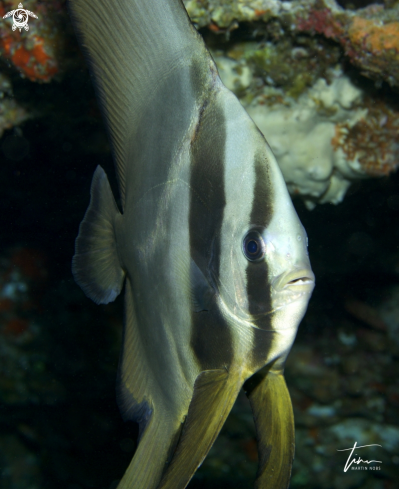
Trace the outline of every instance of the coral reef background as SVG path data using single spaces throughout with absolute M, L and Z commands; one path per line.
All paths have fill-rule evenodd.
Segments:
M 399 177 L 395 170 L 399 162 L 399 2 L 371 4 L 364 0 L 334 2 L 330 0 L 281 2 L 277 0 L 205 1 L 188 0 L 185 6 L 211 49 L 223 79 L 255 119 L 277 155 L 298 212 L 309 236 L 309 252 L 318 283 L 287 364 L 286 375 L 294 406 L 296 422 L 296 451 L 291 488 L 337 488 L 396 489 L 399 475 Z M 85 63 L 73 36 L 64 1 L 26 0 L 23 5 L 39 17 L 29 21 L 29 32 L 11 31 L 12 20 L 0 19 L 0 485 L 1 489 L 114 489 L 136 449 L 137 426 L 122 422 L 115 402 L 115 384 L 123 315 L 121 298 L 109 306 L 95 306 L 73 282 L 70 267 L 78 226 L 87 207 L 92 174 L 99 163 L 105 168 L 117 193 L 109 148 Z M 189 488 L 238 489 L 252 487 L 257 467 L 256 437 L 249 405 L 241 394 L 222 432 Z M 358 445 L 379 444 L 374 451 L 358 453 L 364 458 L 381 460 L 380 470 L 343 470 L 347 454 L 336 450 L 353 446 L 356 440 Z M 0 1 L 0 16 L 16 7 L 16 2 Z

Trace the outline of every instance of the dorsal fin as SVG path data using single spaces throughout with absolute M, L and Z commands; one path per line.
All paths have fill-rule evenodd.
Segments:
M 128 166 L 140 164 L 140 141 L 144 135 L 139 130 L 146 113 L 154 109 L 151 104 L 160 105 L 156 96 L 159 86 L 165 83 L 171 75 L 184 66 L 190 65 L 194 57 L 199 58 L 205 51 L 204 43 L 191 24 L 181 1 L 139 0 L 121 0 L 113 2 L 104 1 L 74 0 L 69 3 L 71 14 L 82 45 L 88 57 L 110 138 L 115 161 L 123 210 L 125 205 L 127 188 L 126 183 Z M 166 103 L 173 104 L 173 99 L 182 95 L 182 87 L 172 82 Z M 167 120 L 160 123 L 167 124 Z M 202 60 L 207 62 L 208 58 Z

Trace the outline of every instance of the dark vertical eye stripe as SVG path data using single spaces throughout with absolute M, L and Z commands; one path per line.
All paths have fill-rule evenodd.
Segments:
M 272 198 L 273 198 L 268 170 L 268 162 L 260 155 L 255 155 L 255 182 L 253 199 L 250 220 L 250 225 L 261 230 L 267 228 L 272 216 Z M 270 288 L 267 287 L 268 283 L 268 265 L 266 261 L 262 261 L 259 263 L 254 263 L 248 262 L 246 271 L 247 277 L 247 295 L 249 303 L 249 310 L 250 314 L 256 315 L 262 312 L 271 310 L 271 305 Z
M 200 110 L 200 118 L 192 142 L 192 153 L 190 183 L 189 233 L 190 237 L 190 255 L 202 272 L 211 287 L 218 287 L 219 281 L 221 245 L 221 231 L 226 200 L 224 175 L 225 162 L 226 126 L 222 109 L 215 100 L 210 99 L 208 104 Z M 233 343 L 229 328 L 213 300 L 209 310 L 200 312 L 192 312 L 192 323 L 191 346 L 203 370 L 218 368 L 230 365 L 233 357 Z
M 273 208 L 272 201 L 273 203 L 272 187 L 269 174 L 268 162 L 265 156 L 258 153 L 255 156 L 254 167 L 255 165 L 255 185 L 250 220 L 251 225 L 262 228 L 266 228 L 271 220 Z
M 266 229 L 271 220 L 273 209 L 273 196 L 272 187 L 268 170 L 268 163 L 264 156 L 257 154 L 254 161 L 255 171 L 255 182 L 253 199 L 250 220 L 250 225 L 261 230 Z M 262 261 L 258 263 L 248 262 L 246 270 L 247 280 L 247 293 L 249 308 L 249 313 L 254 316 L 262 313 L 271 311 L 272 307 L 271 294 L 271 287 L 269 283 L 268 272 L 268 265 L 266 261 Z M 252 361 L 253 365 L 263 366 L 270 347 L 269 335 L 261 331 L 254 329 L 254 343 L 252 351 Z M 253 323 L 259 328 L 265 330 L 271 329 L 272 318 L 273 314 L 268 314 L 253 319 Z

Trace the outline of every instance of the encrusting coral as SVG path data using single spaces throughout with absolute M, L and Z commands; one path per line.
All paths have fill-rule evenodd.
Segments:
M 390 7 L 374 4 L 359 10 L 344 9 L 333 0 L 298 0 L 294 2 L 275 0 L 246 0 L 226 3 L 222 0 L 211 0 L 205 3 L 200 0 L 184 0 L 185 5 L 192 20 L 200 27 L 208 26 L 214 32 L 227 32 L 236 29 L 240 23 L 246 22 L 261 23 L 270 26 L 276 22 L 285 34 L 297 36 L 300 32 L 312 35 L 319 34 L 338 43 L 343 49 L 346 55 L 353 64 L 360 68 L 365 75 L 380 81 L 385 80 L 393 86 L 399 86 L 399 3 L 394 4 Z
M 286 56 L 290 56 L 291 62 L 278 71 L 279 60 L 277 48 L 273 44 L 265 45 L 248 42 L 245 47 L 240 44 L 226 52 L 214 51 L 214 57 L 225 85 L 235 92 L 268 141 L 276 156 L 291 194 L 302 196 L 308 208 L 313 208 L 316 203 L 340 203 L 353 180 L 387 175 L 399 165 L 399 124 L 398 111 L 388 105 L 383 98 L 378 100 L 366 95 L 343 70 L 342 64 L 337 63 L 334 68 L 328 66 L 324 52 L 316 68 L 312 70 L 313 56 L 309 56 L 309 47 L 291 47 Z M 332 53 L 329 59 L 336 59 Z M 238 51 L 242 56 L 236 57 Z
M 349 165 L 355 170 L 370 176 L 383 176 L 387 175 L 395 168 L 399 165 L 399 120 L 397 112 L 396 112 L 384 103 L 368 99 L 365 105 L 368 106 L 367 112 L 367 116 L 362 118 L 352 126 L 347 122 L 335 124 L 335 135 L 331 142 L 335 151 L 341 150 L 345 155 Z
M 382 97 L 387 88 L 377 91 L 383 82 L 390 84 L 394 93 L 399 83 L 399 23 L 395 21 L 395 13 L 399 15 L 399 7 L 386 8 L 374 5 L 361 10 L 345 10 L 332 0 L 285 2 L 274 0 L 250 0 L 225 4 L 216 0 L 211 0 L 205 8 L 201 2 L 192 1 L 186 2 L 189 13 L 198 26 L 208 26 L 210 33 L 206 38 L 213 49 L 213 54 L 223 81 L 239 98 L 266 137 L 276 156 L 291 194 L 302 196 L 308 208 L 312 208 L 318 203 L 340 203 L 353 180 L 387 175 L 396 169 L 399 164 L 399 108 L 393 103 L 394 97 Z M 364 82 L 362 75 L 375 80 L 376 88 L 371 87 L 371 82 Z M 351 63 L 361 69 L 350 67 Z

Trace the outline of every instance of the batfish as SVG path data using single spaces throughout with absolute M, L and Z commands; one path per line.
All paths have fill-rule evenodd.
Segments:
M 213 444 L 243 385 L 249 398 L 257 428 L 259 462 L 255 488 L 287 488 L 294 454 L 294 430 L 292 406 L 283 375 L 284 364 L 314 287 L 314 278 L 308 257 L 306 233 L 294 209 L 279 167 L 267 142 L 234 95 L 222 84 L 213 60 L 180 0 L 70 0 L 71 16 L 87 57 L 110 138 L 120 194 L 121 210 L 116 204 L 105 172 L 98 166 L 92 179 L 90 203 L 79 230 L 73 261 L 73 276 L 87 296 L 100 305 L 113 301 L 125 289 L 125 314 L 122 353 L 119 367 L 117 395 L 123 418 L 139 423 L 140 436 L 137 450 L 119 485 L 119 489 L 184 489 Z

